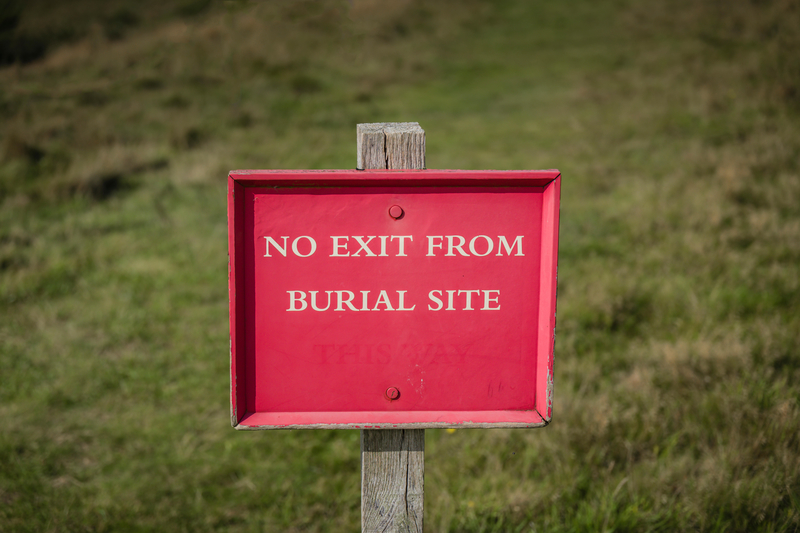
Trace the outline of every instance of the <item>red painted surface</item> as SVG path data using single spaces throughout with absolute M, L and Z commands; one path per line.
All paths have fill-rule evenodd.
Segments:
M 284 427 L 526 427 L 546 424 L 551 418 L 552 379 L 560 176 L 558 171 L 239 171 L 229 175 L 229 212 L 232 424 L 241 429 Z

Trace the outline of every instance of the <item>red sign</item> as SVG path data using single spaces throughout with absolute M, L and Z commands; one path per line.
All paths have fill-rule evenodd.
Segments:
M 551 419 L 560 179 L 559 171 L 233 171 L 229 177 L 229 225 L 232 424 L 239 429 L 327 427 L 331 428 L 530 427 L 546 425 Z

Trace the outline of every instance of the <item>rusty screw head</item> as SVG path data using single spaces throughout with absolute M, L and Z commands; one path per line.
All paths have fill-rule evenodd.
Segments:
M 394 400 L 398 399 L 400 394 L 399 390 L 395 387 L 391 387 L 386 390 L 386 395 L 390 400 Z
M 394 206 L 390 207 L 389 212 L 390 216 L 395 219 L 398 219 L 402 217 L 404 213 L 403 209 L 398 205 L 392 205 Z

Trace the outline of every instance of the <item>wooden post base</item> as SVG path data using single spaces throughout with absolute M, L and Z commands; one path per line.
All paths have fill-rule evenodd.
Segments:
M 421 533 L 423 529 L 424 483 L 424 455 L 425 429 L 401 430 L 361 430 L 362 498 L 361 502 L 362 524 L 362 532 L 406 532 Z

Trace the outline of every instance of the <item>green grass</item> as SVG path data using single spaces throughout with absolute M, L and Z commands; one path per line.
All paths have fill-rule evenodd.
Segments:
M 429 168 L 560 168 L 563 178 L 554 422 L 544 430 L 427 430 L 425 516 L 429 531 L 799 531 L 800 527 L 800 55 L 800 9 L 794 0 L 723 3 L 711 1 L 435 2 L 248 2 L 81 0 L 56 6 L 35 2 L 1 4 L 0 44 L 0 531 L 354 531 L 359 525 L 359 441 L 357 431 L 234 432 L 229 426 L 225 176 L 232 168 L 353 168 L 356 123 L 417 120 L 427 132 Z

